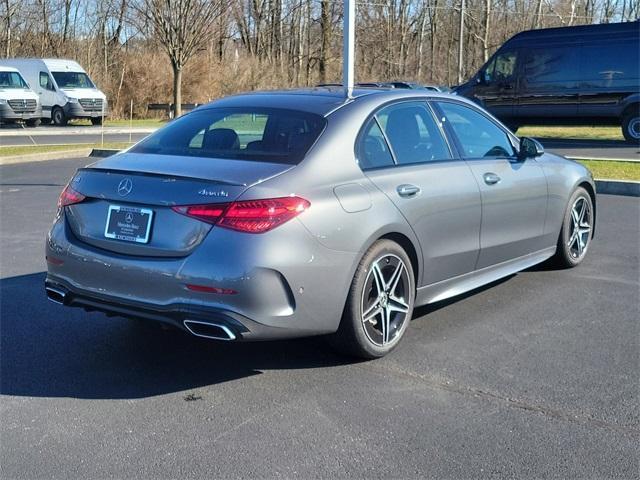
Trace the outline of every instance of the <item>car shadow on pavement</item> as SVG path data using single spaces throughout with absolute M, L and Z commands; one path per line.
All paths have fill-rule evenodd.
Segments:
M 140 322 L 119 318 L 110 318 L 98 313 L 87 313 L 80 309 L 58 306 L 48 301 L 44 293 L 44 273 L 0 279 L 0 393 L 7 395 L 45 397 L 66 397 L 92 399 L 132 399 L 177 392 L 261 374 L 263 370 L 282 369 L 309 369 L 347 364 L 357 361 L 335 354 L 322 338 L 252 343 L 229 343 L 204 340 L 175 329 L 166 330 Z

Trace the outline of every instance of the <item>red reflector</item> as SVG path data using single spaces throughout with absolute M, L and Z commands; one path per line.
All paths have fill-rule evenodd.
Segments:
M 201 285 L 186 284 L 187 289 L 198 292 L 219 294 L 230 295 L 234 295 L 238 293 L 238 292 L 232 289 L 213 287 Z
M 62 260 L 54 257 L 46 256 L 46 261 L 51 264 L 53 265 L 57 265 L 58 266 L 63 264 L 65 262 Z
M 208 205 L 177 206 L 171 208 L 178 213 L 199 219 L 208 223 L 215 224 L 223 213 L 227 207 L 227 204 L 212 204 Z
M 234 202 L 230 204 L 216 204 L 181 206 L 171 207 L 175 212 L 195 218 L 200 220 L 226 228 L 247 233 L 264 233 L 282 224 L 295 217 L 309 208 L 310 202 L 302 198 L 293 196 L 278 198 L 242 201 Z
M 86 197 L 80 193 L 76 191 L 68 185 L 67 185 L 60 195 L 58 202 L 58 208 L 64 207 L 70 205 L 79 203 L 83 201 Z

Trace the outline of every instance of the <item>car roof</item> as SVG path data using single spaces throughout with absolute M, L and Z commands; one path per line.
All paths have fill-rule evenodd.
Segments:
M 219 99 L 198 108 L 197 110 L 213 108 L 239 108 L 243 107 L 262 108 L 278 108 L 295 110 L 325 116 L 348 104 L 365 99 L 376 100 L 380 102 L 386 102 L 396 99 L 422 97 L 451 97 L 451 94 L 442 93 L 428 90 L 376 88 L 357 88 L 353 89 L 350 96 L 346 96 L 344 88 L 335 86 L 321 87 L 298 89 L 248 92 Z

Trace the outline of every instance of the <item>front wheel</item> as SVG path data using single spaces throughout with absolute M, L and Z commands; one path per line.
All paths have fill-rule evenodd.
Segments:
M 562 267 L 569 268 L 574 267 L 581 263 L 585 257 L 593 235 L 594 217 L 594 209 L 591 197 L 587 191 L 582 187 L 578 187 L 571 196 L 567 208 L 558 241 L 556 254 L 554 259 L 556 264 Z
M 393 241 L 387 239 L 378 241 L 366 252 L 358 266 L 352 282 L 339 329 L 331 338 L 331 342 L 338 350 L 349 355 L 369 359 L 382 357 L 395 348 L 405 333 L 412 316 L 415 297 L 415 281 L 411 261 L 403 248 Z
M 627 142 L 634 144 L 640 144 L 640 108 L 633 110 L 625 115 L 622 120 L 622 132 L 624 137 Z
M 62 108 L 58 107 L 55 107 L 52 111 L 52 122 L 57 126 L 63 126 L 67 125 L 68 120 Z

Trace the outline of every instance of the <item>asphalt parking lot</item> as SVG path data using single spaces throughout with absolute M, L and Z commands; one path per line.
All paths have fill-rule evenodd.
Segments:
M 419 309 L 401 346 L 388 357 L 372 362 L 355 362 L 333 354 L 320 339 L 254 344 L 215 343 L 118 319 L 60 307 L 45 300 L 43 244 L 59 192 L 74 169 L 88 162 L 83 159 L 0 167 L 0 471 L 2 478 L 201 478 L 205 477 L 330 478 L 638 478 L 640 429 L 640 295 L 639 242 L 640 198 L 599 195 L 596 237 L 586 262 L 574 270 L 532 269 L 455 300 Z

